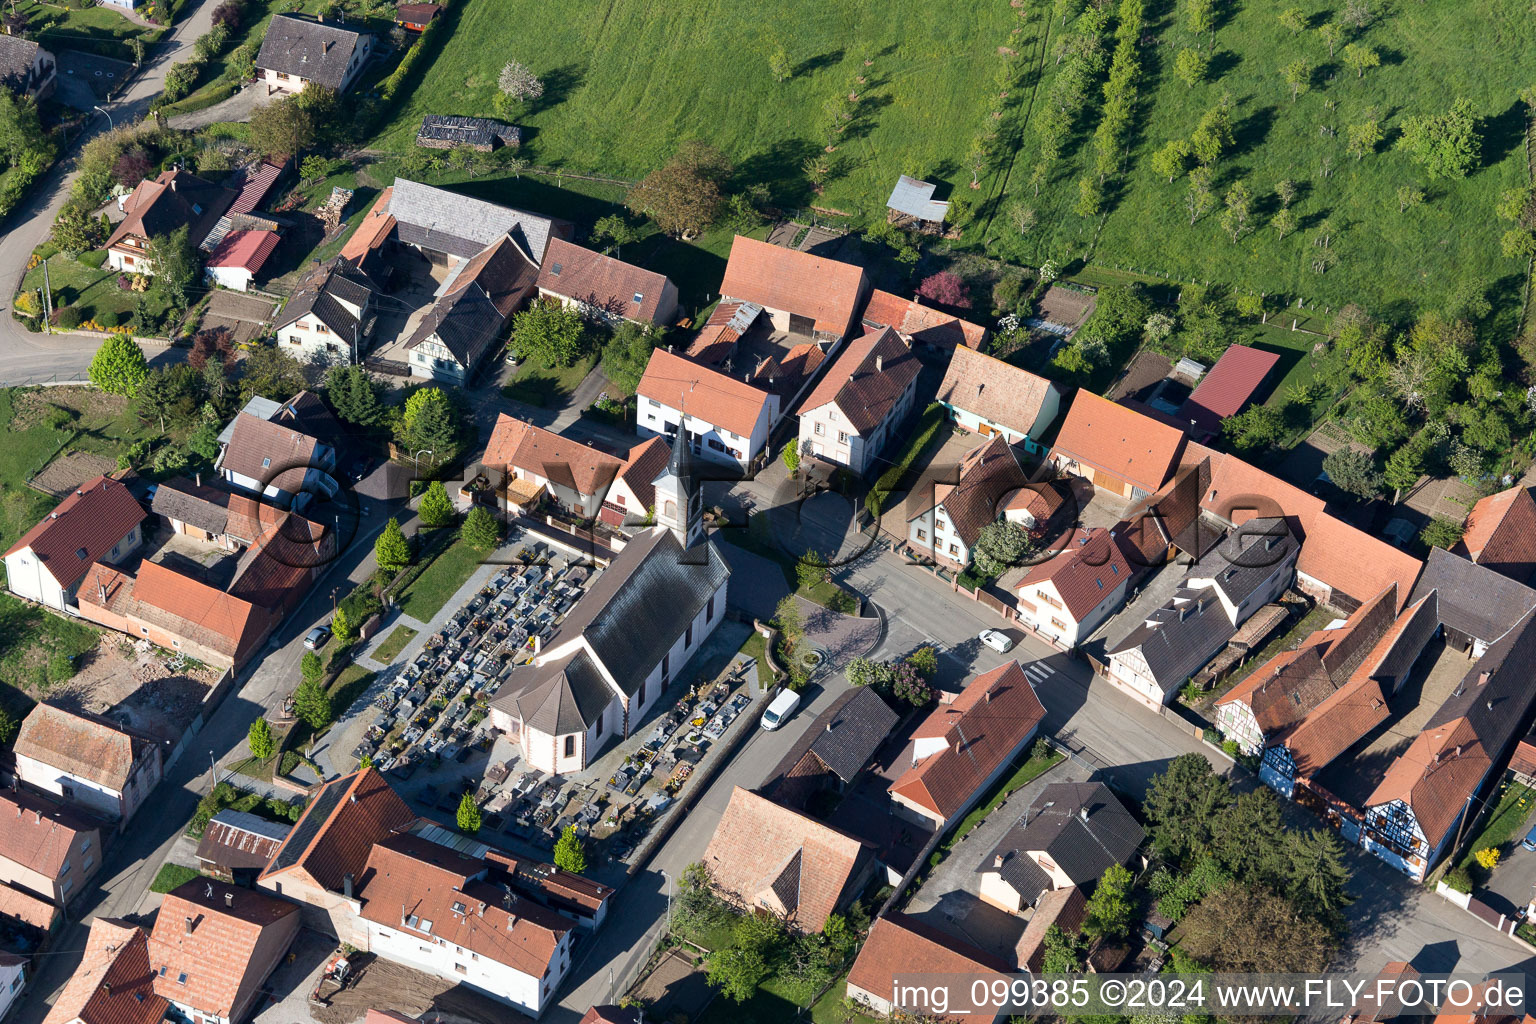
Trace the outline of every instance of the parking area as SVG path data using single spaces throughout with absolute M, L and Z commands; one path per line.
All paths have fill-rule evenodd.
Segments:
M 58 70 L 56 100 L 77 110 L 90 111 L 97 105 L 105 102 L 122 87 L 133 70 L 133 64 L 74 50 L 60 50 L 57 55 Z

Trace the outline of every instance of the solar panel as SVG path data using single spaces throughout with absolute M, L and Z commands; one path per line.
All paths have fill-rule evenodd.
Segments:
M 339 806 L 352 779 L 337 780 L 326 786 L 309 806 L 307 812 L 296 826 L 274 861 L 273 870 L 280 870 L 297 865 L 335 809 Z

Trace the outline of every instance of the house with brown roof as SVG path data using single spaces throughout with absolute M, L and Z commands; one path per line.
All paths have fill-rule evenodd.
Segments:
M 1260 778 L 1283 796 L 1291 797 L 1298 783 L 1304 783 L 1388 717 L 1388 702 L 1399 692 L 1423 649 L 1438 629 L 1437 594 L 1431 593 L 1396 613 L 1396 583 L 1343 620 L 1311 634 L 1295 649 L 1280 652 L 1220 698 L 1216 705 L 1216 726 L 1226 738 L 1236 741 L 1244 753 L 1261 756 Z
M 933 307 L 923 305 L 920 298 L 905 299 L 890 292 L 873 289 L 862 315 L 862 323 L 869 331 L 891 326 L 908 343 L 931 354 L 944 354 L 961 347 L 979 351 L 984 345 L 988 336 L 987 328 L 957 318 Z
M 1177 468 L 1186 437 L 1182 431 L 1083 389 L 1078 389 L 1052 450 L 1051 460 L 1060 470 L 1084 477 L 1099 487 L 1124 497 L 1139 499 L 1159 490 Z
M 642 438 L 663 435 L 673 439 L 683 430 L 693 452 L 712 461 L 746 469 L 754 464 L 765 450 L 770 432 L 780 417 L 781 397 L 775 392 L 764 390 L 662 348 L 653 350 L 637 389 L 636 430 Z
M 512 889 L 498 884 L 480 844 L 471 843 L 468 849 L 446 846 L 418 834 L 402 834 L 383 839 L 373 846 L 356 892 L 360 905 L 361 949 L 474 989 L 537 1018 L 546 1009 L 569 968 L 575 930 L 572 920 Z
M 619 260 L 559 238 L 552 238 L 538 271 L 537 284 L 539 295 L 579 309 L 585 317 L 613 322 L 627 320 L 645 324 L 668 325 L 677 317 L 678 293 L 675 284 L 666 276 Z
M 59 612 L 74 609 L 82 582 L 93 563 L 121 564 L 140 548 L 143 537 L 142 524 L 147 514 L 121 479 L 117 475 L 96 477 L 65 497 L 47 517 L 23 534 L 4 555 L 7 588 L 19 597 L 34 601 Z
M 950 975 L 986 983 L 1005 982 L 1012 965 L 975 946 L 914 917 L 893 912 L 875 921 L 847 977 L 847 997 L 881 1015 L 893 1015 L 900 1011 L 924 1012 L 933 1009 L 927 1005 L 902 1005 L 901 996 L 894 990 L 897 975 Z M 995 1008 L 987 1013 L 946 1013 L 943 1019 L 960 1024 L 993 1024 L 1000 1012 Z
M 289 826 L 276 823 L 249 813 L 225 809 L 214 815 L 205 829 L 196 854 L 202 874 L 250 887 L 274 856 L 291 830 Z
M 1463 537 L 1450 549 L 1455 553 L 1522 583 L 1528 583 L 1536 566 L 1536 502 L 1527 486 L 1519 485 L 1486 497 L 1476 503 L 1467 517 Z
M 857 314 L 869 288 L 868 277 L 860 267 L 738 235 L 734 239 L 720 291 L 722 301 L 748 302 L 759 306 L 772 322 L 775 330 L 831 344 L 834 348 L 855 329 Z
M 1069 935 L 1078 934 L 1087 918 L 1087 905 L 1083 888 L 1075 885 L 1062 889 L 1052 890 L 1041 894 L 1024 930 L 1015 946 L 1014 956 L 1018 971 L 1038 972 L 1042 971 L 1045 951 L 1044 942 L 1050 928 L 1055 927 Z
M 88 595 L 80 598 L 80 614 L 90 621 L 221 667 L 239 667 L 255 654 L 282 616 L 279 609 L 262 606 L 179 573 L 158 562 L 143 562 L 134 575 L 97 563 L 88 574 Z M 305 575 L 314 571 L 281 567 Z
M 1480 813 L 1480 801 L 1490 797 L 1501 776 L 1501 767 L 1530 723 L 1536 694 L 1529 682 L 1536 672 L 1536 613 L 1535 609 L 1489 647 L 1486 653 L 1470 665 L 1463 679 L 1408 746 L 1392 763 L 1364 804 L 1364 824 L 1358 828 L 1358 840 L 1365 850 L 1421 882 L 1450 849 L 1464 817 Z
M 148 952 L 148 939 L 143 929 L 124 920 L 101 917 L 92 920 L 83 957 L 44 1017 L 43 1024 L 161 1024 L 170 1009 L 170 1003 L 155 992 Z
M 1031 682 L 1017 661 L 976 676 L 952 702 L 939 704 L 913 733 L 908 767 L 889 787 L 895 815 L 941 831 L 968 810 L 1035 736 L 1045 713 Z
M 907 547 L 914 555 L 959 571 L 970 565 L 972 551 L 985 527 L 1005 517 L 1007 497 L 1020 491 L 1028 482 L 1009 443 L 1001 436 L 994 436 L 965 454 L 950 480 L 936 480 L 921 492 L 910 495 L 902 510 L 906 518 Z
M 214 1024 L 238 1024 L 253 1010 L 266 980 L 282 961 L 300 928 L 300 905 L 262 892 L 197 877 L 166 894 L 159 908 L 147 948 L 154 992 L 169 1002 L 182 1019 Z
M 624 527 L 627 521 L 634 530 L 647 518 L 655 503 L 655 481 L 664 474 L 671 454 L 671 447 L 666 438 L 660 435 L 651 437 L 630 449 L 602 501 L 599 518 L 612 527 Z
M 158 742 L 98 716 L 72 712 L 47 701 L 36 705 L 23 721 L 15 739 L 16 777 L 30 786 L 61 798 L 64 802 L 118 824 L 126 824 L 163 777 L 163 756 Z
M 1202 441 L 1219 433 L 1223 419 L 1237 415 L 1261 389 L 1279 361 L 1279 354 L 1234 343 L 1228 347 L 1191 393 L 1176 415 L 1178 420 L 1189 423 L 1192 435 Z
M 935 399 L 946 408 L 955 423 L 967 430 L 987 436 L 1000 433 L 1010 444 L 1041 437 L 1055 420 L 1060 410 L 1061 390 L 1054 382 L 970 348 L 962 346 L 955 349 Z
M 97 820 L 71 810 L 59 802 L 27 790 L 0 790 L 0 879 L 0 883 L 25 889 L 63 907 L 80 892 L 97 871 L 101 860 L 101 830 Z
M 856 897 L 875 869 L 874 851 L 867 844 L 832 827 L 738 786 L 734 787 L 728 805 L 702 858 L 716 891 L 747 911 L 765 910 L 783 920 L 798 933 L 820 932 L 828 917 Z
M 1347 614 L 1395 581 L 1400 605 L 1409 599 L 1424 563 L 1404 550 L 1327 514 L 1323 500 L 1241 460 L 1190 441 L 1185 445 L 1181 466 L 1209 461 L 1210 473 L 1199 508 L 1223 527 L 1238 526 L 1253 518 L 1283 517 L 1303 543 L 1296 568 L 1296 586 L 1316 600 Z
M 378 316 L 374 301 L 377 288 L 369 276 L 346 259 L 339 257 L 310 269 L 301 277 L 272 324 L 281 351 L 304 363 L 341 364 L 361 361 Z
M 243 410 L 233 419 L 228 439 L 223 444 L 214 468 L 229 486 L 261 497 L 279 507 L 300 510 L 317 494 L 327 498 L 334 495 L 339 486 L 336 480 L 336 451 L 333 446 L 282 420 L 280 414 L 266 419 Z
M 1078 529 L 1052 557 L 1031 567 L 1015 585 L 1018 621 L 1043 639 L 1069 650 L 1092 633 L 1123 604 L 1131 580 L 1136 573 L 1117 538 L 1104 528 Z
M 428 26 L 441 13 L 441 5 L 436 3 L 401 3 L 396 6 L 395 20 L 397 25 L 411 32 L 423 33 Z
M 799 443 L 820 458 L 848 468 L 862 475 L 872 470 L 881 451 L 912 408 L 921 365 L 909 346 L 891 328 L 882 328 L 850 342 L 799 407 Z
M 165 239 L 183 227 L 188 228 L 188 242 L 194 248 L 199 248 L 238 195 L 234 190 L 213 184 L 185 170 L 173 169 L 162 172 L 155 180 L 145 179 L 120 204 L 127 216 L 118 223 L 104 245 L 108 255 L 108 266 L 111 270 L 131 274 L 154 274 L 149 251 L 152 241 Z
M 595 518 L 602 506 L 604 496 L 625 462 L 609 454 L 504 413 L 499 415 L 480 462 L 491 476 L 501 509 L 509 513 L 546 495 L 568 511 L 583 518 Z
M 533 292 L 540 268 L 509 235 L 504 235 L 470 258 L 458 264 L 440 290 L 441 294 L 406 343 L 412 376 L 461 384 L 469 380 L 505 335 L 510 317 Z
M 10 884 L 0 884 L 0 923 L 29 932 L 41 942 L 63 919 L 63 911 L 58 905 L 29 891 Z
M 377 770 L 366 768 L 326 783 L 315 792 L 301 817 L 258 878 L 258 887 L 303 904 L 303 924 L 357 945 L 361 932 L 356 922 L 357 909 L 356 890 L 375 844 L 410 827 L 417 817 Z

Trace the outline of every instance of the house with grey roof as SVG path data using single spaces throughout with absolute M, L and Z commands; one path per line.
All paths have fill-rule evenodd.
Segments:
M 1433 547 L 1414 588 L 1411 600 L 1416 602 L 1431 592 L 1437 592 L 1440 621 L 1448 645 L 1475 658 L 1481 658 L 1488 648 L 1513 628 L 1536 604 L 1536 591 L 1491 568 L 1439 547 Z
M 509 234 L 535 265 L 541 265 L 551 235 L 569 239 L 574 228 L 570 223 L 459 194 L 402 178 L 396 177 L 386 212 L 395 219 L 397 240 L 418 249 L 435 263 L 441 264 L 470 259 Z
M 296 94 L 312 84 L 344 93 L 355 81 L 373 53 L 374 35 L 334 20 L 280 12 L 271 19 L 255 62 L 257 76 L 268 94 Z
M 374 301 L 376 288 L 370 278 L 346 260 L 339 257 L 313 268 L 304 275 L 275 319 L 274 328 L 280 350 L 302 362 L 348 363 L 360 360 L 377 319 Z
M 782 805 L 803 810 L 811 797 L 822 790 L 843 791 L 856 779 L 898 722 L 899 716 L 872 687 L 852 687 L 839 696 L 808 728 L 769 774 L 760 791 Z
M 1188 576 L 1166 603 L 1153 611 L 1125 637 L 1109 647 L 1107 678 L 1113 685 L 1154 709 L 1170 701 L 1179 688 L 1223 648 L 1252 613 L 1280 596 L 1293 581 L 1300 545 L 1284 518 L 1254 519 L 1237 528 L 1189 569 Z
M 1129 864 L 1141 846 L 1145 834 L 1133 816 L 1103 783 L 1055 783 L 1044 788 L 1027 811 L 1015 823 L 976 869 L 981 878 L 978 896 L 987 903 L 1015 914 L 1035 904 L 1043 893 L 1078 886 L 1091 886 L 1112 866 Z
M 56 61 L 52 53 L 35 41 L 25 39 L 15 35 L 0 35 L 0 84 L 10 91 L 42 101 L 53 95 L 57 81 Z
M 731 568 L 699 526 L 702 506 L 687 444 L 674 444 L 669 470 L 656 479 L 658 505 L 668 500 L 684 511 L 681 521 L 665 522 L 632 537 L 548 639 L 536 638 L 533 662 L 514 670 L 490 703 L 492 725 L 521 746 L 528 764 L 539 770 L 559 774 L 585 769 L 609 742 L 631 735 L 669 686 L 684 676 L 684 667 L 724 617 Z
M 412 376 L 458 383 L 466 382 L 503 335 L 511 315 L 535 289 L 539 269 L 522 248 L 507 234 L 470 259 L 459 264 L 439 289 L 439 297 L 406 343 Z

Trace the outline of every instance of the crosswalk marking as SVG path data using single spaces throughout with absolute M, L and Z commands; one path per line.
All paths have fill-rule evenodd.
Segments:
M 1054 673 L 1052 670 L 1038 663 L 1032 663 L 1024 668 L 1025 674 L 1036 683 L 1042 683 Z

